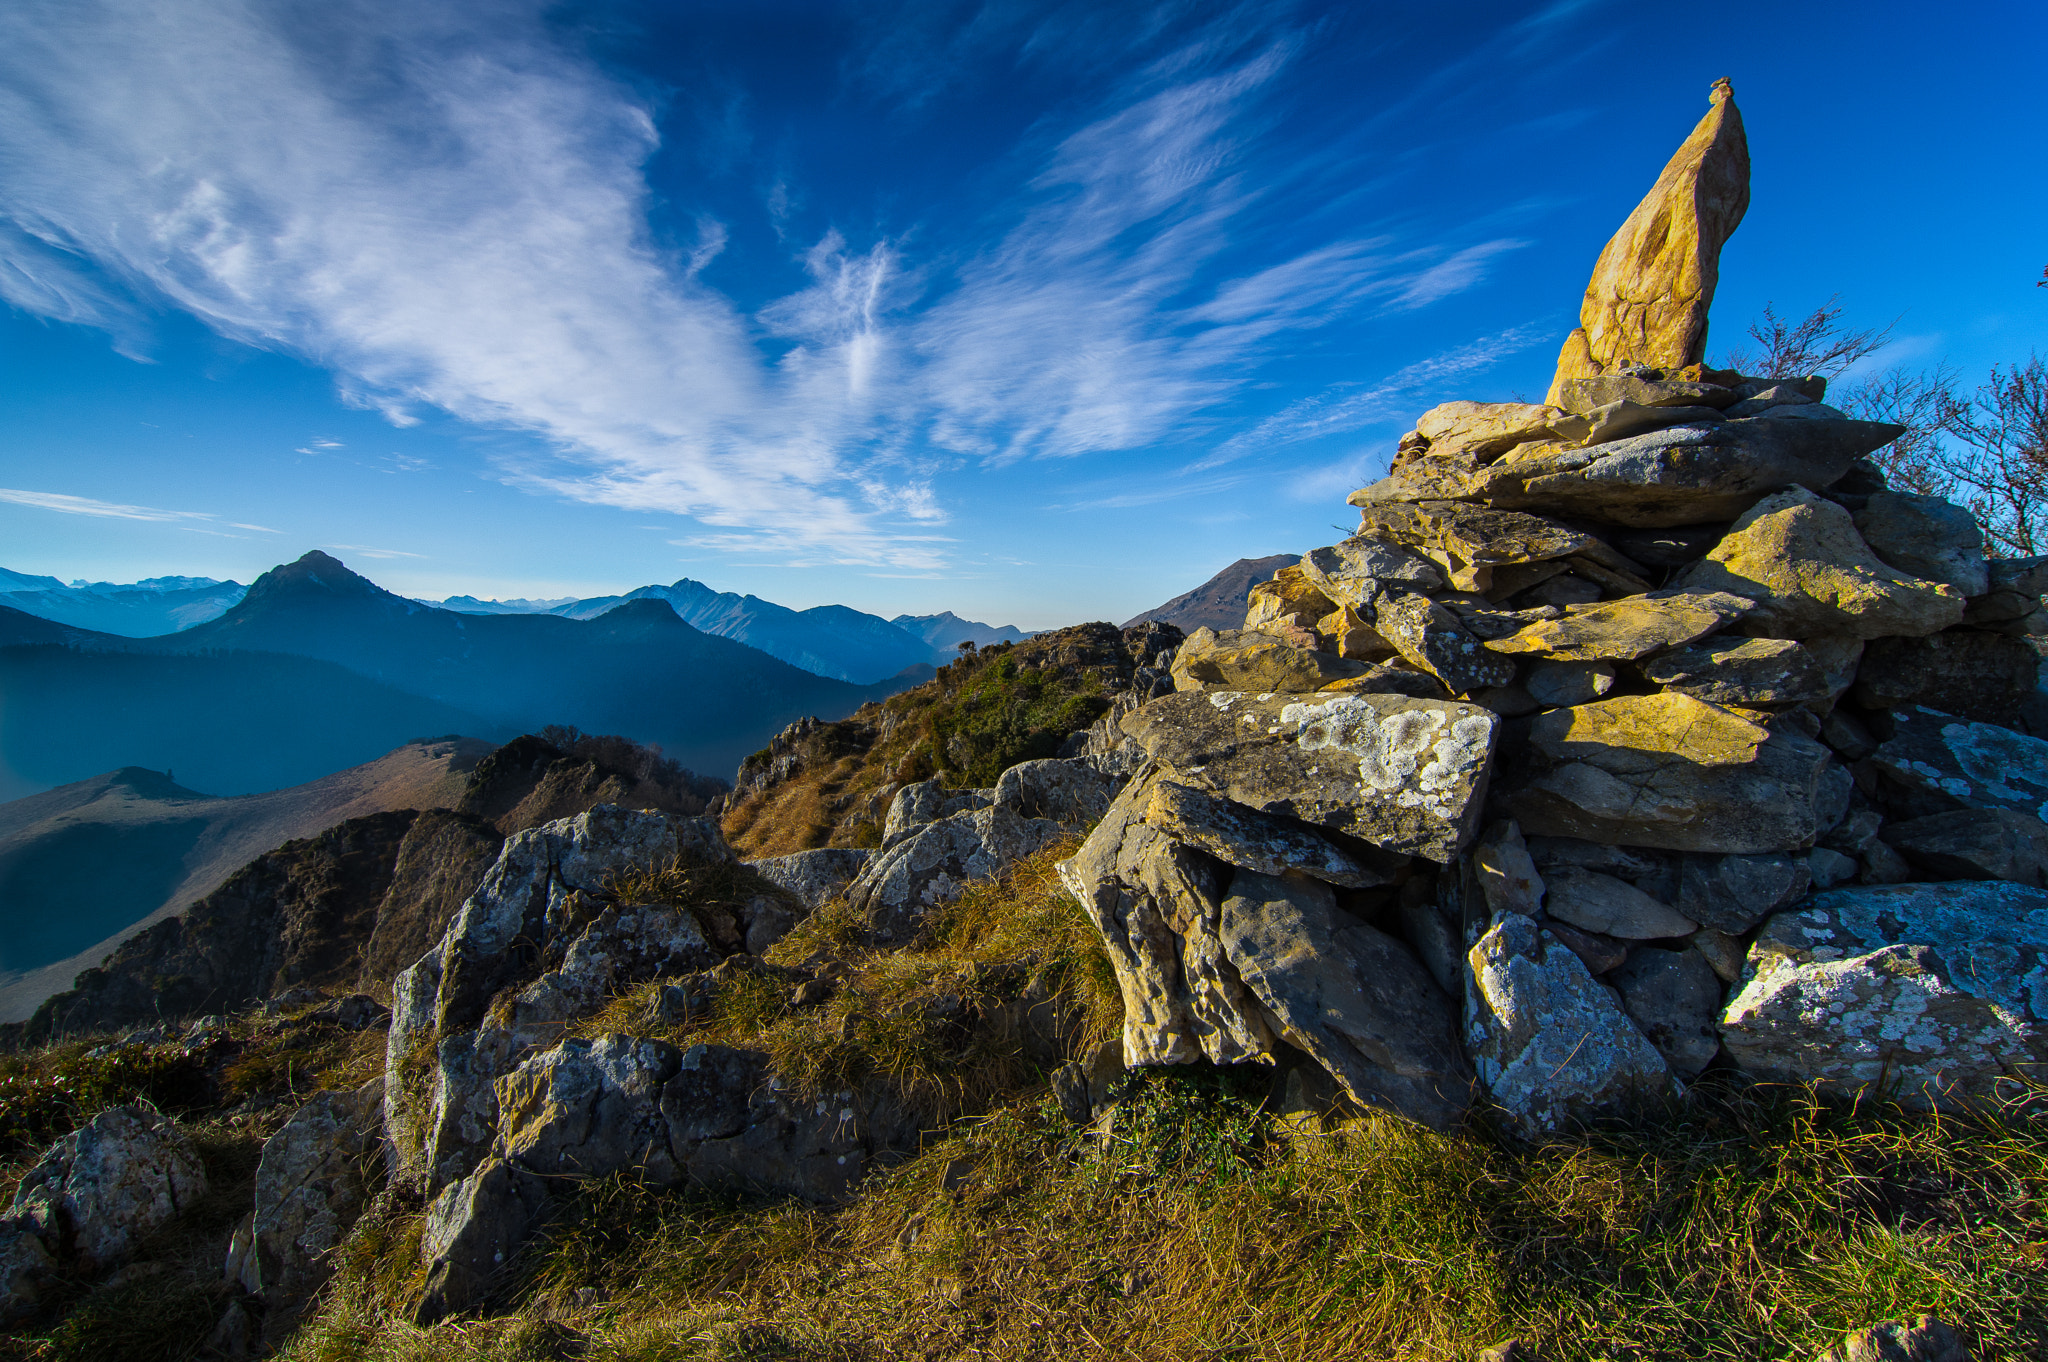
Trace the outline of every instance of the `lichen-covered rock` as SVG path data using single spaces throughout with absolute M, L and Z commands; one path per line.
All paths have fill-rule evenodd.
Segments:
M 1982 531 L 1971 512 L 1941 497 L 1892 491 L 1873 493 L 1854 517 L 1856 528 L 1866 543 L 1886 563 L 1915 578 L 1946 583 L 1966 597 L 1984 596 L 1990 589 L 1990 575 L 1985 557 Z
M 1527 833 L 1569 837 L 1623 845 L 1707 852 L 1757 853 L 1809 846 L 1819 832 L 1814 804 L 1822 773 L 1833 756 L 1825 746 L 1797 732 L 1778 730 L 1687 695 L 1670 692 L 1655 695 L 1612 697 L 1577 707 L 1550 711 L 1530 720 L 1529 774 L 1507 791 L 1506 804 Z
M 1352 495 L 1353 504 L 1454 499 L 1645 529 L 1736 519 L 1764 497 L 1792 486 L 1827 486 L 1842 477 L 1857 459 L 1897 437 L 1902 426 L 1850 420 L 1784 421 L 1752 418 L 1660 430 L 1604 444 L 1500 462 L 1483 468 L 1446 468 L 1439 461 L 1421 460 Z M 1715 584 L 1702 588 L 1750 595 L 1737 586 Z
M 1051 845 L 1064 834 L 1060 825 L 1050 819 L 1022 817 L 1004 805 L 953 814 L 919 828 L 875 857 L 849 886 L 846 897 L 853 908 L 868 915 L 870 931 L 877 941 L 905 941 L 914 935 L 929 908 L 957 898 L 970 882 L 993 877 L 1010 865 Z
M 1681 914 L 1721 933 L 1739 936 L 1807 892 L 1810 877 L 1803 861 L 1790 855 L 1776 852 L 1746 855 L 1688 855 L 1683 859 L 1674 906 Z
M 1539 708 L 1567 707 L 1590 702 L 1607 694 L 1615 683 L 1615 669 L 1605 661 L 1544 661 L 1533 662 L 1520 685 Z
M 662 1092 L 661 1107 L 676 1163 L 689 1183 L 727 1192 L 798 1198 L 818 1203 L 842 1202 L 869 1169 L 914 1146 L 919 1124 L 885 1092 L 846 1088 L 808 1096 L 792 1090 L 771 1069 L 764 1053 L 698 1044 L 683 1052 L 675 1075 Z
M 814 911 L 841 893 L 869 862 L 873 853 L 865 848 L 821 848 L 749 862 L 750 867 L 765 880 L 795 896 L 806 908 Z
M 1908 576 L 1882 562 L 1862 540 L 1848 511 L 1798 486 L 1765 498 L 1736 520 L 1731 530 L 1704 559 L 1684 572 L 1675 584 L 1696 591 L 1723 591 L 1752 599 L 1757 604 L 1742 623 L 1744 633 L 1798 640 L 1821 633 L 1863 639 L 1932 634 L 1962 622 L 1965 598 L 1951 586 Z
M 989 806 L 993 802 L 994 790 L 948 789 L 938 777 L 902 786 L 893 796 L 886 814 L 882 834 L 882 849 L 891 848 L 921 827 L 958 813 L 975 811 Z
M 1230 865 L 1270 875 L 1297 873 L 1345 887 L 1364 888 L 1392 883 L 1407 860 L 1356 844 L 1346 846 L 1335 836 L 1292 819 L 1266 814 L 1163 778 L 1152 782 L 1143 820 L 1184 845 L 1194 847 Z
M 1768 919 L 1751 949 L 1745 982 L 1722 1016 L 1723 1043 L 1741 1068 L 1769 1082 L 1815 1082 L 1842 1092 L 1885 1082 L 1907 1103 L 1924 1107 L 2005 1096 L 2030 1077 L 2039 1080 L 2048 1055 L 2048 893 L 2010 883 L 1966 882 L 1935 885 L 1866 886 L 1828 890 Z
M 1077 853 L 1059 865 L 1059 874 L 1101 933 L 1124 1003 L 1123 1050 L 1130 1066 L 1188 1063 L 1204 1058 L 1219 1063 L 1236 1063 L 1270 1056 L 1277 1042 L 1225 955 L 1217 932 L 1228 871 L 1210 856 L 1179 841 L 1145 819 L 1157 773 L 1147 771 L 1125 789 Z
M 1540 913 L 1547 886 L 1537 869 L 1518 825 L 1513 820 L 1504 820 L 1491 826 L 1473 849 L 1470 860 L 1473 876 L 1484 898 L 1490 917 L 1509 912 L 1530 916 Z
M 1893 734 L 1870 759 L 1887 784 L 1894 810 L 1903 818 L 1961 809 L 2007 809 L 2048 818 L 2048 742 L 1989 724 L 1968 722 L 1939 711 L 1913 706 L 1892 711 Z
M 1570 382 L 1640 365 L 1667 368 L 1698 364 L 1703 357 L 1708 315 L 1718 278 L 1718 252 L 1744 216 L 1749 199 L 1749 156 L 1742 120 L 1725 79 L 1712 86 L 1709 111 L 1666 164 L 1655 184 L 1601 251 L 1581 305 L 1580 324 L 1565 341 L 1547 402 L 1560 405 Z
M 1237 690 L 1283 693 L 1308 693 L 1365 671 L 1366 664 L 1307 646 L 1312 640 L 1290 639 L 1266 632 L 1195 630 L 1176 652 L 1171 672 L 1176 691 Z
M 1497 457 L 1523 442 L 1550 436 L 1552 422 L 1566 415 L 1559 408 L 1523 403 L 1483 403 L 1463 400 L 1443 403 L 1425 412 L 1417 419 L 1416 431 L 1434 450 L 1469 452 L 1483 458 Z
M 244 1289 L 263 1299 L 263 1337 L 274 1347 L 292 1331 L 306 1303 L 332 1273 L 331 1254 L 362 1212 L 381 1169 L 383 1078 L 351 1091 L 319 1093 L 310 1099 L 264 1144 L 255 1179 L 253 1210 L 236 1277 Z
M 1100 819 L 1123 784 L 1122 778 L 1108 775 L 1084 759 L 1044 759 L 1016 763 L 999 776 L 992 802 L 1026 819 L 1049 819 L 1067 828 L 1077 828 Z
M 1651 947 L 1635 950 L 1610 979 L 1621 995 L 1624 1009 L 1679 1077 L 1688 1080 L 1698 1075 L 1714 1058 L 1720 1046 L 1717 1024 L 1723 1001 L 1721 982 L 1707 959 L 1694 949 L 1672 950 Z
M 103 1272 L 126 1263 L 140 1240 L 187 1210 L 207 1191 L 204 1167 L 186 1135 L 151 1104 L 136 1103 L 110 1108 L 50 1146 L 19 1181 L 8 1218 L 29 1225 L 51 1253 L 87 1275 Z
M 546 1180 L 497 1159 L 489 1159 L 467 1176 L 446 1186 L 429 1204 L 422 1233 L 421 1253 L 428 1266 L 424 1291 L 415 1311 L 415 1324 L 427 1325 L 481 1303 L 493 1288 L 508 1280 L 517 1255 L 547 1206 Z
M 1271 580 L 1253 583 L 1247 592 L 1244 628 L 1254 629 L 1286 619 L 1319 619 L 1337 607 L 1302 571 L 1297 564 L 1279 569 Z
M 1525 1135 L 1554 1130 L 1579 1117 L 1661 1093 L 1669 1084 L 1668 1064 L 1615 1002 L 1614 995 L 1592 977 L 1579 957 L 1531 919 L 1511 914 L 1498 919 L 1468 952 L 1469 977 L 1465 1007 L 1465 1039 L 1468 1053 L 1495 1106 Z
M 1546 914 L 1586 931 L 1626 940 L 1643 940 L 1689 936 L 1699 926 L 1670 906 L 1617 877 L 1586 869 L 1562 868 L 1550 872 L 1544 904 Z
M 1442 588 L 1445 579 L 1439 568 L 1403 546 L 1372 537 L 1354 536 L 1335 545 L 1316 549 L 1304 556 L 1300 566 L 1305 576 L 1336 606 L 1365 607 L 1385 591 L 1428 591 Z
M 1648 659 L 1641 665 L 1642 674 L 1655 683 L 1717 705 L 1744 707 L 1803 703 L 1828 697 L 1827 679 L 1813 654 L 1796 641 L 1754 637 L 1748 639 L 1711 639 Z
M 2048 825 L 2037 817 L 2006 809 L 1975 809 L 1951 811 L 1883 825 L 1880 833 L 1885 843 L 1931 874 L 1944 879 L 1996 879 L 2048 890 Z
M 493 1154 L 514 1166 L 538 1175 L 595 1177 L 631 1166 L 655 1184 L 672 1183 L 678 1176 L 659 1105 L 664 1087 L 678 1070 L 680 1053 L 663 1042 L 613 1033 L 595 1040 L 571 1039 L 527 1059 L 496 1082 L 498 1125 Z
M 1539 575 L 1504 571 L 1555 562 L 1560 572 L 1568 562 L 1583 558 L 1617 572 L 1630 572 L 1637 566 L 1592 535 L 1543 516 L 1452 501 L 1429 501 L 1418 504 L 1363 503 L 1358 535 L 1369 540 L 1398 543 L 1427 557 L 1445 572 L 1452 586 L 1461 591 L 1497 592 L 1504 586 L 1533 585 Z
M 1370 694 L 1305 697 L 1220 692 L 1162 697 L 1125 717 L 1124 728 L 1176 781 L 1257 809 L 1329 827 L 1380 848 L 1449 863 L 1472 837 L 1484 800 L 1499 719 L 1481 706 Z
M 1317 882 L 1239 870 L 1222 905 L 1220 933 L 1226 955 L 1246 985 L 1284 1029 L 1285 1038 L 1335 1076 L 1354 1101 L 1442 1130 L 1455 1126 L 1471 1101 L 1471 1072 L 1458 1046 L 1456 1010 L 1415 957 L 1396 940 L 1338 910 L 1332 891 Z
M 1410 664 L 1437 677 L 1453 695 L 1509 684 L 1514 678 L 1514 663 L 1487 651 L 1451 611 L 1419 595 L 1395 595 L 1381 598 L 1374 606 L 1373 627 Z
M 1560 618 L 1536 622 L 1506 638 L 1487 642 L 1486 648 L 1502 654 L 1532 654 L 1551 659 L 1587 662 L 1601 660 L 1630 661 L 1705 637 L 1744 617 L 1753 603 L 1742 597 L 1716 592 L 1660 591 L 1608 603 L 1566 607 Z
M 1893 709 L 1910 705 L 1927 705 L 1968 720 L 2015 728 L 2038 702 L 2041 655 L 2024 638 L 1966 630 L 1951 630 L 1923 637 L 1878 639 L 1869 643 L 1861 657 L 1850 698 L 1865 709 Z

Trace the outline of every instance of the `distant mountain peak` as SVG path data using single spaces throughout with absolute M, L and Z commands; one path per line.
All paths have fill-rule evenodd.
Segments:
M 300 597 L 316 592 L 330 596 L 388 600 L 403 604 L 403 600 L 349 569 L 343 562 L 315 548 L 293 562 L 280 565 L 261 575 L 251 586 L 238 611 L 276 599 Z
M 1247 593 L 1252 585 L 1271 579 L 1278 570 L 1299 563 L 1299 556 L 1283 554 L 1253 559 L 1239 559 L 1196 588 L 1132 619 L 1124 627 L 1129 627 L 1149 619 L 1171 624 L 1188 632 L 1203 627 L 1226 629 L 1240 627 L 1245 614 Z

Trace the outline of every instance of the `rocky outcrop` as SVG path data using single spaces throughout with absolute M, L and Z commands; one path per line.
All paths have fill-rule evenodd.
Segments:
M 377 1079 L 351 1092 L 322 1092 L 305 1102 L 264 1145 L 255 1180 L 253 1210 L 232 1241 L 224 1275 L 263 1302 L 263 1338 L 267 1346 L 279 1346 L 296 1325 L 307 1302 L 332 1273 L 331 1254 L 354 1223 L 380 1181 L 383 1165 L 383 1079 Z
M 867 849 L 845 848 L 822 848 L 752 861 L 747 864 L 763 879 L 795 896 L 807 909 L 814 910 L 841 894 L 869 862 L 873 853 Z
M 390 883 L 378 908 L 364 955 L 358 986 L 383 992 L 398 973 L 438 941 L 464 900 L 472 893 L 502 848 L 503 838 L 493 825 L 477 817 L 451 810 L 432 809 L 422 812 L 407 831 L 396 852 Z
M 7 1214 L 0 1218 L 0 1316 L 20 1315 L 33 1307 L 39 1288 L 58 1271 L 71 1278 L 103 1274 L 129 1262 L 141 1240 L 190 1209 L 208 1188 L 204 1167 L 185 1135 L 152 1105 L 141 1103 L 110 1108 L 51 1146 L 22 1176 Z
M 125 941 L 101 966 L 81 974 L 72 990 L 46 1001 L 25 1029 L 30 1038 L 119 1030 L 147 1022 L 230 1012 L 295 984 L 353 987 L 362 971 L 364 947 L 372 935 L 378 909 L 389 888 L 399 849 L 417 816 L 410 810 L 349 820 L 313 838 L 291 841 L 251 863 L 180 916 L 165 920 Z
M 1723 244 L 1739 224 L 1749 203 L 1749 159 L 1745 132 L 1728 83 L 1724 79 L 1713 87 L 1710 110 L 1666 165 L 1654 186 L 1600 253 L 1580 311 L 1580 325 L 1565 341 L 1548 401 L 1556 405 L 1571 383 L 1637 365 L 1671 368 L 1698 364 L 1703 357 L 1709 310 L 1718 280 L 1718 255 Z

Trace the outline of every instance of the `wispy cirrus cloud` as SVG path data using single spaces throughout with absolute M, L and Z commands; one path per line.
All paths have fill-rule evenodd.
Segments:
M 74 515 L 151 522 L 209 521 L 217 518 L 208 513 L 180 511 L 114 502 L 67 494 L 41 492 L 19 489 L 0 488 L 0 501 Z
M 1511 241 L 1415 248 L 1382 238 L 1313 243 L 1282 259 L 1240 260 L 1244 224 L 1267 191 L 1246 154 L 1260 134 L 1261 102 L 1294 58 L 1298 36 L 1249 10 L 1234 12 L 1119 80 L 1043 147 L 969 240 L 893 237 L 857 244 L 826 230 L 801 257 L 808 285 L 751 310 L 705 282 L 733 228 L 699 213 L 693 246 L 657 241 L 645 165 L 660 143 L 648 105 L 548 32 L 540 0 L 421 7 L 392 0 L 337 0 L 319 14 L 234 0 L 22 0 L 0 11 L 0 296 L 40 315 L 104 326 L 135 354 L 151 307 L 189 311 L 222 334 L 325 364 L 346 398 L 403 426 L 428 409 L 538 438 L 499 475 L 535 492 L 697 519 L 690 543 L 735 552 L 926 571 L 946 561 L 949 541 L 929 531 L 949 516 L 932 474 L 944 458 L 1074 457 L 1136 448 L 1183 430 L 1235 393 L 1278 336 L 1359 307 L 1416 308 L 1474 284 Z M 789 229 L 802 188 L 778 181 L 777 233 Z

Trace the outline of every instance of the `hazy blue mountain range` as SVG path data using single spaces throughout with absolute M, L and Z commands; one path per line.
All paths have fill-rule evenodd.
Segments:
M 835 604 L 798 611 L 751 595 L 717 591 L 687 577 L 669 585 L 644 586 L 616 596 L 548 601 L 511 600 L 489 601 L 461 595 L 436 603 L 441 608 L 469 614 L 547 613 L 574 619 L 592 619 L 627 601 L 648 599 L 666 601 L 682 619 L 700 630 L 747 644 L 804 670 L 859 684 L 897 677 L 909 668 L 945 665 L 961 640 L 971 638 L 979 644 L 1020 640 L 1028 635 L 1010 626 L 996 627 L 961 620 L 949 613 L 933 616 L 899 616 L 893 621 Z
M 67 584 L 54 577 L 23 574 L 0 568 L 0 605 L 39 617 L 99 632 L 129 637 L 144 637 L 174 632 L 215 618 L 240 601 L 247 589 L 239 583 L 203 577 L 159 577 L 129 584 L 78 581 Z
M 961 642 L 971 641 L 980 646 L 1006 642 L 1020 642 L 1031 635 L 1012 626 L 995 626 L 962 619 L 950 611 L 932 615 L 899 615 L 888 623 L 917 636 L 939 653 L 941 662 L 950 661 Z
M 663 600 L 631 599 L 589 621 L 547 614 L 465 615 L 397 597 L 317 551 L 265 574 L 224 615 L 174 634 L 138 640 L 76 628 L 0 608 L 0 796 L 20 795 L 124 765 L 171 767 L 193 788 L 224 794 L 296 784 L 365 760 L 424 733 L 451 732 L 495 740 L 555 723 L 652 742 L 693 770 L 722 776 L 785 724 L 808 714 L 834 719 L 921 678 L 861 687 L 812 674 L 743 644 L 696 629 Z

